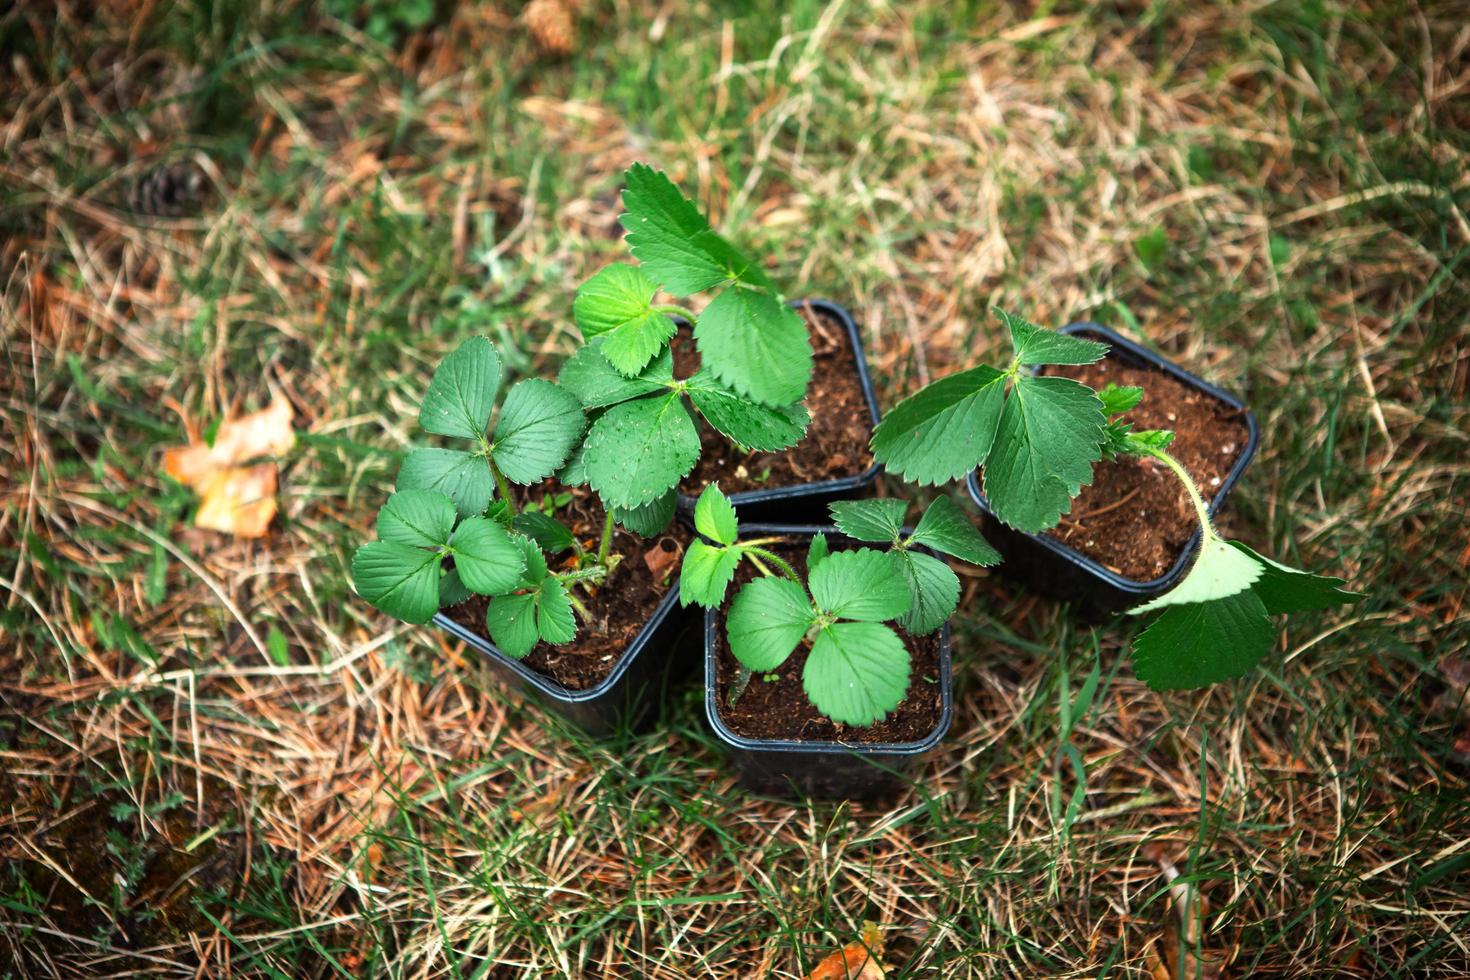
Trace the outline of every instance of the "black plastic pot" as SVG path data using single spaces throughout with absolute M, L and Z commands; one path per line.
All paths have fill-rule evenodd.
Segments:
M 1147 601 L 1173 588 L 1189 569 L 1201 538 L 1197 529 L 1166 574 L 1150 581 L 1138 581 L 1122 576 L 1049 535 L 1020 532 L 999 522 L 990 511 L 981 487 L 978 470 L 970 472 L 967 481 L 970 494 L 982 511 L 982 527 L 986 536 L 1005 558 L 998 570 L 1037 591 L 1072 602 L 1086 615 L 1104 617 Z M 1213 386 L 1157 354 L 1103 326 L 1088 321 L 1064 326 L 1062 333 L 1078 334 L 1107 343 L 1112 348 L 1108 355 L 1132 366 L 1156 369 L 1220 401 L 1242 414 L 1249 435 L 1245 447 L 1207 505 L 1211 518 L 1219 512 L 1258 448 L 1258 424 L 1246 405 L 1236 397 Z
M 720 609 L 707 610 L 704 619 L 705 704 L 708 721 L 718 740 L 727 748 L 742 784 L 754 793 L 772 796 L 832 799 L 867 799 L 893 796 L 910 785 L 905 773 L 944 738 L 950 726 L 953 713 L 949 622 L 942 627 L 939 638 L 940 717 L 933 730 L 921 740 L 904 743 L 853 743 L 746 738 L 731 731 L 721 719 L 718 709 L 717 633 L 722 621 Z M 799 525 L 743 525 L 742 537 L 781 535 L 805 537 L 824 532 L 833 544 L 855 544 L 831 526 Z
M 855 497 L 874 482 L 881 467 L 875 461 L 866 471 L 852 476 L 790 486 L 765 488 L 730 494 L 729 498 L 743 520 L 778 520 L 789 524 L 827 520 L 827 504 L 831 501 Z M 859 380 L 873 428 L 880 422 L 880 413 L 869 373 L 859 330 L 847 310 L 834 302 L 822 299 L 789 301 L 788 305 L 794 308 L 808 307 L 840 322 L 852 347 Z M 696 498 L 680 494 L 679 507 L 683 512 L 692 512 Z
M 580 690 L 569 689 L 499 651 L 492 642 L 440 613 L 432 623 L 485 655 L 492 669 L 506 684 L 597 736 L 624 726 L 635 728 L 650 718 L 650 710 L 661 697 L 677 663 L 688 671 L 694 660 L 691 616 L 679 606 L 678 587 L 672 587 L 609 675 L 593 687 Z M 678 656 L 683 645 L 685 656 Z

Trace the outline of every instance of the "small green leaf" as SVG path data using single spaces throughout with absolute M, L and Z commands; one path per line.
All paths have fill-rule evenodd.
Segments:
M 993 311 L 1008 327 L 1017 361 L 1022 365 L 1076 365 L 1093 363 L 1105 356 L 1109 349 L 1107 345 L 1080 337 L 1044 329 L 1020 317 L 997 308 Z
M 266 644 L 267 650 L 273 662 L 278 666 L 286 667 L 290 664 L 289 648 L 287 638 L 277 625 L 272 624 L 269 628 L 266 638 Z
M 1270 649 L 1274 632 L 1264 604 L 1254 592 L 1248 589 L 1219 598 L 1170 606 L 1136 638 L 1132 648 L 1136 674 L 1155 690 L 1196 688 L 1243 675 L 1257 664 Z
M 712 546 L 696 538 L 686 549 L 680 572 L 680 600 L 682 605 L 697 604 L 706 608 L 714 608 L 721 604 L 741 558 L 741 551 L 736 548 Z
M 441 557 L 439 553 L 391 541 L 377 541 L 359 547 L 352 558 L 352 572 L 355 588 L 360 596 L 381 611 L 409 623 L 422 624 L 429 622 L 438 611 L 439 586 Z
M 585 338 L 604 337 L 600 350 L 608 362 L 623 375 L 632 376 L 643 370 L 674 334 L 677 327 L 671 318 L 653 308 L 652 301 L 658 287 L 638 268 L 626 265 L 612 265 L 603 269 L 583 284 L 578 291 L 574 303 L 574 316 Z
M 809 545 L 807 560 L 807 566 L 808 574 L 815 569 L 827 558 L 830 553 L 829 543 L 824 533 L 818 533 L 813 536 Z
M 539 482 L 562 466 L 578 442 L 585 428 L 585 418 L 580 401 L 575 395 L 546 380 L 529 379 L 516 384 L 510 391 L 502 407 L 494 437 L 492 457 L 503 475 L 513 482 L 525 485 Z
M 587 481 L 585 469 L 585 440 L 574 448 L 567 461 L 557 475 L 557 480 L 565 486 L 570 487 L 579 487 L 585 485 Z
M 1155 228 L 1136 239 L 1134 245 L 1137 255 L 1149 271 L 1153 271 L 1161 265 L 1167 255 L 1169 244 L 1167 235 L 1163 228 Z
M 520 548 L 524 562 L 524 567 L 520 587 L 529 588 L 539 587 L 549 576 L 549 570 L 545 556 L 541 549 L 532 539 L 519 535 L 511 535 L 512 541 Z
M 601 344 L 596 342 L 581 347 L 562 367 L 558 377 L 558 384 L 575 395 L 586 409 L 604 408 L 667 388 L 673 383 L 671 352 L 666 349 L 653 358 L 645 368 L 634 377 L 625 377 L 616 370 L 601 352 Z
M 760 285 L 770 285 L 764 274 L 715 233 L 693 202 L 686 198 L 665 174 L 643 164 L 636 164 L 625 173 L 625 188 L 621 197 L 627 212 L 619 219 L 627 232 L 628 246 L 647 272 L 674 295 L 686 296 L 739 278 Z
M 537 632 L 542 640 L 553 645 L 569 643 L 576 635 L 576 623 L 569 596 L 561 582 L 555 578 L 547 578 L 537 594 L 536 617 Z
M 478 594 L 494 596 L 512 590 L 520 583 L 526 564 L 523 548 L 501 524 L 488 518 L 472 517 L 464 520 L 456 529 L 451 542 L 454 564 L 464 585 Z
M 975 565 L 987 566 L 999 563 L 1002 557 L 984 538 L 971 521 L 949 497 L 940 496 L 934 500 L 924 514 L 909 541 L 948 554 Z
M 443 493 L 420 490 L 403 490 L 391 495 L 377 514 L 376 528 L 379 539 L 422 548 L 436 548 L 447 544 L 457 516 L 454 501 Z
M 904 550 L 894 550 L 888 554 L 909 588 L 913 602 L 909 612 L 902 617 L 899 624 L 911 635 L 924 635 L 939 629 L 956 611 L 960 594 L 960 583 L 954 572 L 948 565 L 931 555 Z
M 1135 386 L 1120 386 L 1110 383 L 1098 393 L 1099 397 L 1103 405 L 1103 415 L 1110 417 L 1126 413 L 1136 407 L 1142 400 L 1144 393 L 1144 388 Z
M 1246 591 L 1261 577 L 1265 567 L 1255 555 L 1234 547 L 1210 535 L 1205 541 L 1190 571 L 1178 585 L 1151 601 L 1130 610 L 1130 614 L 1137 615 L 1169 606 L 1206 602 Z
M 897 543 L 900 538 L 904 517 L 908 507 L 908 501 L 896 498 L 875 498 L 866 500 L 838 501 L 828 504 L 829 514 L 842 533 L 855 540 L 884 543 Z
M 397 475 L 396 486 L 399 492 L 418 490 L 442 493 L 452 499 L 461 517 L 482 515 L 489 508 L 495 485 L 485 456 L 476 453 L 439 448 L 418 448 L 408 453 Z
M 511 518 L 511 527 L 516 531 L 528 537 L 547 553 L 554 555 L 573 548 L 576 542 L 570 530 L 553 518 L 540 511 L 525 511 Z
M 1123 439 L 1123 451 L 1136 455 L 1149 455 L 1167 450 L 1174 440 L 1175 432 L 1168 430 L 1144 430 L 1135 432 L 1128 432 Z
M 1092 478 L 1092 463 L 1101 459 L 1106 427 L 1101 402 L 1092 390 L 1068 378 L 1022 375 L 1015 378 L 1015 387 L 1005 403 L 993 447 L 984 472 L 984 491 L 994 515 L 1003 522 L 1022 531 L 1034 533 L 1053 527 L 1070 508 L 1072 499 Z
M 607 505 L 620 508 L 636 508 L 661 496 L 691 472 L 698 460 L 701 446 L 695 425 L 678 394 L 672 392 L 662 397 L 644 398 L 613 406 L 593 424 L 586 440 L 586 469 L 589 483 Z
M 984 462 L 991 450 L 1005 400 L 1005 374 L 991 367 L 983 366 L 940 379 L 900 402 L 876 427 L 870 444 L 876 459 L 908 481 L 927 486 L 961 478 Z
M 810 422 L 810 416 L 802 404 L 773 407 L 755 402 L 724 386 L 709 371 L 702 369 L 687 381 L 687 392 L 695 407 L 716 430 L 741 447 L 764 452 L 774 452 L 786 449 L 800 441 Z
M 694 514 L 695 525 L 698 532 L 713 541 L 725 545 L 733 545 L 738 537 L 738 522 L 736 512 L 729 500 L 719 489 L 717 484 L 709 484 L 702 493 L 696 503 Z
M 439 587 L 439 605 L 441 609 L 449 608 L 467 600 L 473 594 L 464 585 L 455 569 L 451 568 L 441 576 Z
M 655 536 L 663 531 L 673 519 L 677 505 L 677 491 L 671 489 L 661 496 L 646 504 L 633 509 L 614 508 L 614 517 L 615 521 L 634 533 L 646 538 Z
M 501 652 L 514 659 L 523 659 L 534 647 L 538 638 L 536 622 L 536 593 L 499 595 L 491 599 L 486 614 L 486 626 L 492 641 Z
M 884 552 L 864 548 L 830 554 L 816 569 L 810 571 L 809 584 L 817 607 L 830 616 L 863 621 L 880 621 L 898 618 L 908 611 L 912 603 L 912 597 L 904 580 L 895 574 L 894 566 Z
M 773 671 L 786 660 L 801 641 L 814 618 L 814 612 L 803 587 L 787 578 L 758 578 L 743 586 L 732 602 L 727 618 L 727 636 L 732 654 L 742 665 L 755 672 Z
M 790 406 L 803 400 L 812 373 L 813 357 L 806 325 L 799 315 L 770 294 L 747 289 L 729 289 L 717 296 L 699 316 L 694 333 L 704 367 L 736 392 L 768 406 Z
M 908 689 L 910 668 L 909 653 L 900 637 L 889 627 L 876 623 L 837 623 L 822 629 L 814 642 L 803 671 L 803 687 L 812 704 L 826 717 L 844 724 L 866 726 L 881 720 L 901 703 Z
M 1324 609 L 1360 601 L 1365 598 L 1365 594 L 1344 590 L 1345 581 L 1339 578 L 1317 575 L 1283 565 L 1260 555 L 1239 541 L 1229 541 L 1230 546 L 1256 560 L 1261 568 L 1261 574 L 1250 587 L 1261 599 L 1268 614 L 1275 615 Z
M 502 371 L 500 358 L 491 342 L 483 337 L 471 337 L 446 357 L 435 372 L 420 408 L 420 426 L 428 432 L 477 440 L 483 436 L 494 406 Z

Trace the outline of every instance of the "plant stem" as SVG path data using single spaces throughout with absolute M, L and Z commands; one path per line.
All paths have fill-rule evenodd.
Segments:
M 614 516 L 612 510 L 608 508 L 605 518 L 603 531 L 599 547 L 597 560 L 599 565 L 606 566 L 609 558 L 611 545 L 614 532 Z
M 655 311 L 668 315 L 680 317 L 690 324 L 694 324 L 697 319 L 696 315 L 691 311 L 678 305 L 662 305 L 653 307 Z
M 1209 515 L 1207 506 L 1199 490 L 1191 476 L 1177 460 L 1164 450 L 1152 449 L 1147 451 L 1148 455 L 1164 463 L 1178 478 L 1185 486 L 1202 530 L 1204 541 L 1216 537 Z
M 606 578 L 607 568 L 600 566 L 596 566 L 591 568 L 581 569 L 574 571 L 556 574 L 556 578 L 564 584 L 588 581 L 599 582 Z
M 749 543 L 745 543 L 746 555 L 757 556 L 768 561 L 772 564 L 787 577 L 799 585 L 803 584 L 800 577 L 788 562 L 771 552 L 762 548 L 750 547 Z
M 589 610 L 575 594 L 568 590 L 566 593 L 569 602 L 584 622 L 590 623 L 592 618 Z
M 493 461 L 493 457 L 487 456 L 487 461 L 501 498 L 505 501 L 511 516 L 517 515 L 517 509 L 511 496 L 509 485 L 507 481 Z

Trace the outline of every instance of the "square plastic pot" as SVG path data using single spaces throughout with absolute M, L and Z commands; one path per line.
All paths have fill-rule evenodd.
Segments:
M 697 642 L 694 619 L 679 605 L 677 585 L 671 587 L 639 634 L 632 641 L 610 674 L 595 686 L 579 690 L 570 689 L 528 667 L 522 661 L 506 656 L 489 640 L 440 613 L 433 619 L 433 624 L 484 655 L 491 668 L 507 686 L 584 729 L 591 735 L 603 735 L 622 727 L 637 728 L 647 722 L 679 665 L 687 672 L 694 661 L 692 646 Z M 679 656 L 682 644 L 685 655 Z
M 953 709 L 951 665 L 950 623 L 946 622 L 939 633 L 939 681 L 941 708 L 936 726 L 921 740 L 897 743 L 856 743 L 748 738 L 731 731 L 719 715 L 717 632 L 723 620 L 719 608 L 704 611 L 705 707 L 710 728 L 729 754 L 742 785 L 755 794 L 788 798 L 797 797 L 820 799 L 865 799 L 893 797 L 911 785 L 907 775 L 916 763 L 943 740 L 951 724 Z M 784 535 L 807 538 L 822 532 L 835 544 L 856 544 L 831 526 L 807 525 L 749 525 L 741 528 L 741 537 Z
M 1167 573 L 1153 580 L 1141 581 L 1125 577 L 1049 535 L 1025 533 L 1006 526 L 994 517 L 983 493 L 978 471 L 972 471 L 967 478 L 969 493 L 982 512 L 982 531 L 1005 559 L 998 570 L 1037 591 L 1073 603 L 1085 616 L 1106 617 L 1149 600 L 1173 588 L 1188 571 L 1201 538 L 1197 528 Z M 1080 335 L 1109 344 L 1110 356 L 1132 366 L 1158 370 L 1240 412 L 1248 431 L 1247 443 L 1207 506 L 1212 519 L 1224 506 L 1227 499 L 1257 451 L 1259 435 L 1256 419 L 1240 399 L 1215 387 L 1154 352 L 1097 323 L 1083 322 L 1064 326 L 1063 333 Z
M 827 520 L 827 503 L 857 496 L 874 482 L 881 468 L 875 461 L 867 470 L 851 476 L 780 487 L 771 487 L 730 494 L 729 498 L 743 521 L 777 520 L 787 523 L 818 522 Z M 872 427 L 876 427 L 881 417 L 871 380 L 859 331 L 849 312 L 839 304 L 823 299 L 791 300 L 788 305 L 796 309 L 806 306 L 837 321 L 841 326 L 853 350 L 858 378 Z M 692 513 L 696 498 L 681 494 L 678 502 L 681 512 Z M 812 409 L 819 412 L 820 406 L 813 405 Z

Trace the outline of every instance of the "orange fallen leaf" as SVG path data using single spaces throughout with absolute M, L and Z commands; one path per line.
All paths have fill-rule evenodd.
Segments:
M 244 462 L 262 456 L 281 456 L 295 445 L 290 401 L 278 393 L 267 408 L 220 424 L 213 445 L 198 441 L 192 425 L 186 425 L 192 439 L 188 445 L 169 448 L 164 453 L 163 470 L 168 476 L 194 488 L 202 500 L 194 522 L 197 527 L 245 537 L 263 537 L 277 511 L 277 467 L 273 461 L 243 467 Z
M 277 511 L 276 493 L 277 485 L 277 471 L 274 462 L 247 467 L 231 467 L 210 473 L 200 488 L 201 501 L 194 523 L 198 527 L 250 538 L 263 537 Z
M 876 923 L 865 920 L 860 940 L 846 945 L 843 949 L 827 956 L 807 975 L 807 980 L 881 980 L 888 975 L 881 961 L 883 946 L 881 931 Z
M 646 566 L 655 579 L 661 582 L 666 580 L 673 566 L 677 564 L 682 556 L 682 546 L 672 538 L 665 536 L 644 552 L 643 559 Z

